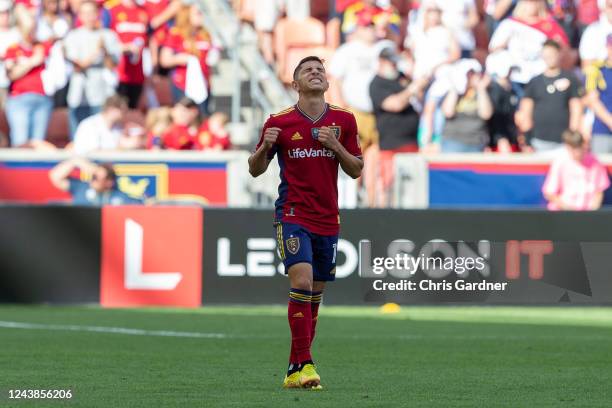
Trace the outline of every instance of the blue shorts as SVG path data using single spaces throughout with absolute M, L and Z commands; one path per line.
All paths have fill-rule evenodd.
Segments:
M 289 267 L 297 263 L 304 262 L 308 263 L 312 265 L 314 281 L 335 281 L 336 256 L 337 250 L 338 235 L 332 236 L 325 236 L 313 233 L 309 231 L 304 227 L 296 224 L 282 222 L 276 224 L 277 241 L 278 253 L 285 267 L 285 274 L 288 273 Z

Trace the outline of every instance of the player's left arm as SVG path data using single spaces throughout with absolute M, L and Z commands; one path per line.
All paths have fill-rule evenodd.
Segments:
M 361 174 L 364 164 L 362 158 L 356 156 L 347 150 L 347 148 L 341 143 L 332 130 L 328 127 L 321 127 L 319 131 L 318 138 L 319 142 L 325 147 L 333 151 L 335 154 L 342 168 L 346 174 L 355 179 L 361 176 Z

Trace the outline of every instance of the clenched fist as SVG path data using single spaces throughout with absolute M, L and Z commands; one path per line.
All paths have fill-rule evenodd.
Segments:
M 263 140 L 263 145 L 266 150 L 269 150 L 276 143 L 281 130 L 280 128 L 274 127 L 270 127 L 272 128 L 268 128 L 264 131 Z
M 340 143 L 336 137 L 335 133 L 328 127 L 320 127 L 318 134 L 318 139 L 321 144 L 325 147 L 333 151 L 335 151 L 337 147 Z

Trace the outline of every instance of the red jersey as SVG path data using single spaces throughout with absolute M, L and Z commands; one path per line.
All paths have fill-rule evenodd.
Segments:
M 27 93 L 34 93 L 46 95 L 42 81 L 41 74 L 45 68 L 45 64 L 44 62 L 40 65 L 33 68 L 23 76 L 11 82 L 10 87 L 9 96 L 15 96 Z M 22 44 L 15 44 L 11 46 L 6 50 L 5 59 L 7 62 L 11 61 L 19 65 L 19 58 L 30 57 L 33 55 L 35 49 L 42 46 L 46 56 L 49 52 L 53 43 L 51 42 L 35 44 L 33 47 L 26 47 Z
M 119 39 L 123 44 L 134 43 L 138 44 L 140 48 L 139 55 L 122 54 L 117 67 L 117 71 L 120 82 L 132 84 L 142 84 L 145 80 L 142 61 L 142 52 L 147 40 L 147 31 L 149 20 L 148 16 L 145 10 L 139 6 L 131 7 L 127 7 L 122 4 L 119 4 L 109 9 L 110 22 L 109 23 L 109 28 L 116 32 Z
M 185 126 L 174 124 L 164 132 L 162 136 L 162 144 L 164 148 L 176 150 L 189 150 L 193 148 L 197 134 L 197 128 L 193 126 Z
M 197 138 L 195 142 L 195 148 L 200 150 L 207 149 L 214 149 L 218 147 L 222 150 L 227 150 L 230 148 L 231 144 L 228 133 L 221 134 L 210 131 L 208 121 L 204 121 L 200 127 Z
M 271 116 L 266 122 L 257 148 L 263 143 L 263 132 L 269 127 L 279 127 L 281 131 L 276 144 L 269 152 L 268 158 L 272 159 L 278 153 L 281 182 L 279 186 L 279 196 L 275 205 L 275 220 L 301 225 L 314 233 L 322 235 L 337 235 L 339 231 L 338 189 L 337 184 L 339 163 L 333 151 L 327 149 L 317 140 L 319 128 L 325 126 L 333 130 L 341 143 L 349 153 L 357 157 L 361 157 L 361 150 L 358 142 L 357 125 L 352 113 L 336 106 L 327 104 L 325 110 L 319 118 L 312 119 L 300 110 L 297 105 Z
M 169 31 L 166 37 L 163 45 L 171 49 L 175 53 L 187 53 L 195 55 L 198 59 L 203 73 L 210 88 L 210 77 L 211 73 L 206 61 L 207 56 L 209 51 L 213 48 L 211 38 L 200 31 L 193 39 L 193 50 L 190 44 L 192 41 L 186 40 L 174 26 Z M 174 84 L 181 90 L 185 90 L 187 65 L 177 66 L 172 70 L 171 77 Z
M 150 22 L 152 20 L 164 11 L 170 4 L 170 0 L 144 0 L 142 5 L 147 14 Z M 168 29 L 168 21 L 157 28 L 152 35 L 153 38 L 160 43 L 162 42 L 165 37 L 166 33 Z

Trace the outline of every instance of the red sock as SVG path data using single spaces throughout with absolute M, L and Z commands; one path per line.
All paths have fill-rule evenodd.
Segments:
M 311 315 L 312 319 L 311 328 L 311 334 L 310 336 L 311 346 L 314 341 L 316 330 L 316 326 L 318 318 L 318 313 L 319 307 L 322 297 L 322 292 L 312 292 L 311 305 Z
M 311 306 L 310 302 L 311 292 L 298 289 L 291 289 L 289 294 L 288 311 L 288 319 L 291 332 L 292 340 L 290 363 L 303 363 L 301 362 L 312 360 L 310 350 L 311 318 Z

